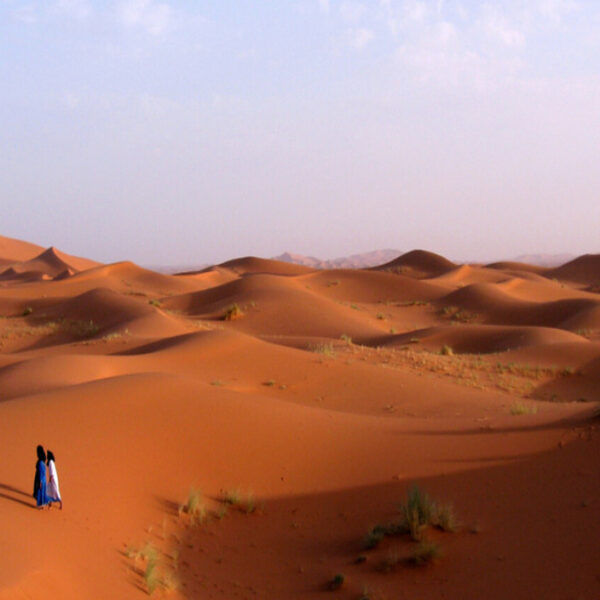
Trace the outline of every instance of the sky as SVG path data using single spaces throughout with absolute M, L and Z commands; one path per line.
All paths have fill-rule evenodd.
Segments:
M 286 251 L 331 258 L 382 248 L 432 250 L 455 260 L 494 260 L 529 253 L 599 253 L 600 245 L 600 3 L 595 0 L 470 1 L 432 0 L 185 0 L 0 0 L 0 234 L 106 262 L 129 260 L 148 265 L 195 265 L 248 255 L 271 257 Z

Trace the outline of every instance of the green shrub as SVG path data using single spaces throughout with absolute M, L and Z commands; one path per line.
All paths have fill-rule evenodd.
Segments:
M 179 507 L 179 514 L 185 513 L 189 515 L 190 521 L 194 524 L 200 524 L 207 518 L 207 509 L 201 490 L 192 488 L 189 492 L 187 502 Z
M 226 309 L 224 316 L 224 320 L 231 321 L 240 318 L 243 314 L 242 310 L 236 302 Z
M 332 344 L 321 343 L 314 345 L 309 345 L 309 350 L 327 356 L 331 357 L 335 356 L 335 352 Z
M 343 585 L 345 580 L 345 576 L 342 574 L 336 574 L 328 583 L 328 588 L 330 591 L 334 591 L 340 589 Z
M 441 553 L 439 545 L 433 542 L 427 541 L 422 541 L 407 558 L 407 562 L 415 566 L 423 566 L 430 563 L 441 556 Z
M 529 406 L 523 403 L 519 402 L 513 405 L 510 410 L 511 415 L 517 416 L 522 415 L 528 415 L 537 413 L 537 406 Z
M 401 506 L 401 514 L 403 519 L 403 523 L 409 531 L 412 538 L 417 541 L 421 539 L 423 529 L 432 523 L 432 519 L 436 512 L 436 506 L 425 492 L 422 492 L 416 485 L 409 490 L 406 504 Z

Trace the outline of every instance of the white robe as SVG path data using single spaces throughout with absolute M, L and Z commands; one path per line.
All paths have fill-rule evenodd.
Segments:
M 48 473 L 47 492 L 47 496 L 52 499 L 61 500 L 58 477 L 54 461 L 50 460 L 48 464 Z

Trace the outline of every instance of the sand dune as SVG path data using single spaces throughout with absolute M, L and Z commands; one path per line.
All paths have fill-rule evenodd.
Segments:
M 42 247 L 31 243 L 3 236 L 0 235 L 0 264 L 9 264 L 15 262 L 21 262 L 29 260 L 43 251 Z
M 457 266 L 446 258 L 434 253 L 422 250 L 413 250 L 385 264 L 375 267 L 376 270 L 387 270 L 394 271 L 420 278 L 435 277 L 443 274 L 453 269 Z
M 19 262 L 12 263 L 11 267 L 0 274 L 4 279 L 8 279 L 11 275 L 16 279 L 26 279 L 31 280 L 47 278 L 53 278 L 64 273 L 81 271 L 92 268 L 98 265 L 99 263 L 86 259 L 67 255 L 59 251 L 55 247 L 50 247 L 39 254 L 28 260 Z
M 312 272 L 312 268 L 301 265 L 280 261 L 255 257 L 246 257 L 228 261 L 218 266 L 227 269 L 239 274 L 255 274 L 292 275 L 297 275 Z
M 504 352 L 511 350 L 525 348 L 539 348 L 546 345 L 571 343 L 586 344 L 590 342 L 571 332 L 548 327 L 473 325 L 467 324 L 461 327 L 448 326 L 431 328 L 396 336 L 389 339 L 387 343 L 393 345 L 401 345 L 409 343 L 411 339 L 418 339 L 421 346 L 437 350 L 448 345 L 456 353 L 486 354 Z
M 318 270 L 249 256 L 198 272 L 168 277 L 128 262 L 103 265 L 85 263 L 54 250 L 0 237 L 0 409 L 0 430 L 5 459 L 0 468 L 0 546 L 10 549 L 0 562 L 0 600 L 56 598 L 67 600 L 147 597 L 146 561 L 134 552 L 151 542 L 157 554 L 157 573 L 174 577 L 179 585 L 167 595 L 176 600 L 211 598 L 319 599 L 336 572 L 346 576 L 338 597 L 409 598 L 526 598 L 534 591 L 545 600 L 600 597 L 598 535 L 600 428 L 600 304 L 586 258 L 555 274 L 521 264 L 456 265 L 433 253 L 415 250 L 377 269 Z M 403 559 L 418 546 L 407 536 L 386 537 L 375 549 L 365 550 L 364 537 L 375 525 L 399 519 L 399 504 L 415 482 L 441 502 L 452 503 L 462 527 L 453 534 L 428 527 L 422 535 L 441 546 L 442 556 L 424 568 L 409 567 Z M 31 496 L 35 450 L 39 442 L 56 452 L 65 510 L 36 511 Z M 201 488 L 208 517 L 195 527 L 179 508 L 193 486 Z M 237 490 L 243 499 L 252 491 L 254 511 L 222 503 L 225 493 Z M 233 304 L 241 310 L 232 320 L 224 317 Z
M 579 257 L 559 267 L 549 270 L 544 274 L 548 277 L 587 285 L 600 286 L 600 254 L 588 254 Z
M 206 290 L 165 299 L 163 304 L 166 308 L 209 319 L 222 320 L 227 309 L 234 304 L 238 305 L 244 314 L 243 318 L 232 321 L 230 325 L 242 331 L 270 335 L 275 334 L 296 335 L 300 334 L 310 336 L 339 338 L 343 333 L 357 337 L 372 336 L 380 331 L 376 324 L 358 311 L 316 294 L 304 284 L 289 276 L 280 276 L 261 274 L 255 274 Z
M 449 294 L 439 301 L 441 305 L 451 307 L 455 306 L 472 312 L 472 319 L 480 318 L 487 323 L 552 327 L 575 330 L 587 328 L 594 329 L 598 327 L 598 309 L 600 301 L 590 298 L 583 298 L 565 299 L 546 302 L 529 302 L 506 292 L 499 286 L 493 286 L 489 284 L 472 284 Z
M 511 271 L 517 273 L 534 273 L 532 274 L 542 275 L 549 270 L 545 267 L 512 261 L 501 261 L 499 262 L 491 263 L 486 265 L 486 268 L 492 269 L 496 269 L 504 271 Z
M 303 281 L 306 285 L 310 285 L 310 289 L 330 298 L 341 300 L 373 303 L 390 301 L 405 302 L 416 300 L 428 301 L 443 295 L 447 288 L 425 281 L 418 280 L 391 273 L 377 271 L 336 269 L 328 271 L 320 271 L 303 276 L 299 281 Z

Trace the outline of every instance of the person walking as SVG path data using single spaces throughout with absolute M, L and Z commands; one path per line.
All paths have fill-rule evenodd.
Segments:
M 47 489 L 47 495 L 50 503 L 57 502 L 59 503 L 59 508 L 62 510 L 63 505 L 60 493 L 59 483 L 55 461 L 55 457 L 52 451 L 48 450 L 47 453 L 48 480 Z
M 33 496 L 36 500 L 37 509 L 41 509 L 48 505 L 49 501 L 47 494 L 46 465 L 46 454 L 42 445 L 37 445 L 37 456 L 36 469 L 34 481 L 34 487 Z

